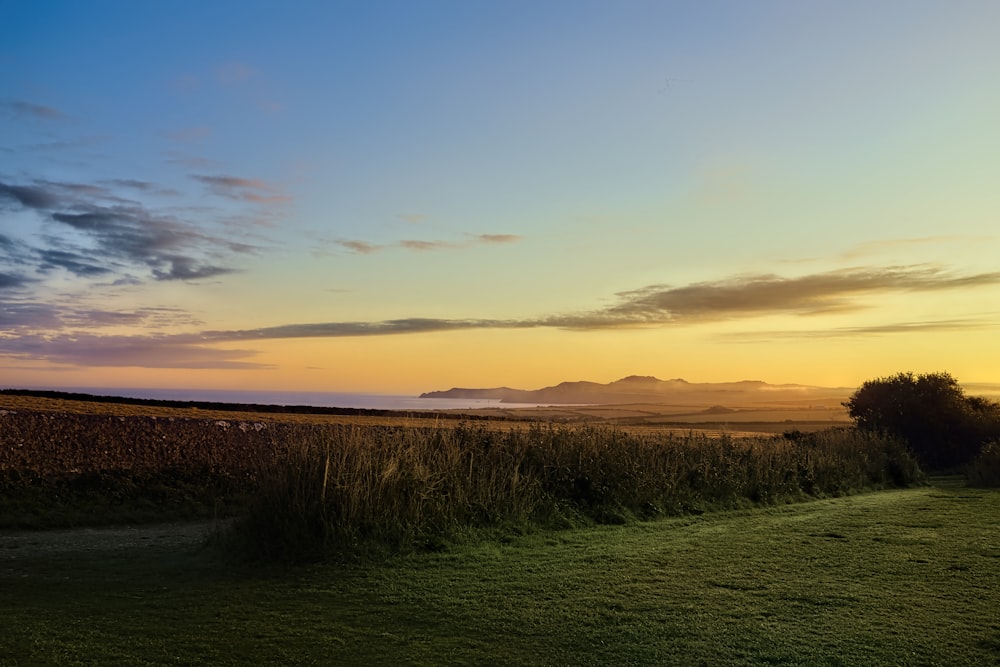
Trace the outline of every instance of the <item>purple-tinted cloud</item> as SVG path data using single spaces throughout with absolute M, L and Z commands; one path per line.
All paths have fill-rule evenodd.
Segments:
M 519 242 L 523 237 L 510 234 L 480 234 L 476 235 L 467 235 L 468 240 L 464 242 L 456 242 L 441 240 L 404 239 L 390 244 L 374 244 L 359 240 L 339 240 L 334 243 L 356 254 L 372 254 L 390 248 L 395 247 L 418 252 L 428 252 L 440 250 L 448 250 L 461 249 L 483 244 L 505 244 Z
M 16 204 L 21 207 L 38 210 L 49 210 L 58 206 L 60 199 L 47 188 L 32 186 L 22 186 L 0 183 L 0 201 L 5 201 L 9 204 Z
M 53 107 L 19 100 L 11 100 L 4 102 L 0 102 L 0 109 L 4 109 L 11 115 L 19 117 L 48 121 L 53 121 L 62 120 L 66 118 L 65 114 Z
M 203 346 L 194 341 L 165 336 L 105 336 L 85 334 L 48 336 L 26 335 L 15 338 L 0 338 L 0 353 L 16 358 L 79 366 L 203 369 L 225 369 L 234 370 L 270 368 L 268 365 L 243 360 L 256 354 L 253 350 L 222 350 Z
M 236 270 L 208 259 L 213 256 L 252 253 L 254 246 L 205 233 L 192 224 L 175 218 L 156 214 L 139 204 L 117 196 L 108 187 L 86 184 L 37 181 L 30 185 L 0 183 L 0 201 L 9 208 L 35 211 L 50 223 L 71 229 L 89 239 L 89 243 L 79 244 L 63 233 L 48 237 L 50 247 L 34 248 L 22 244 L 18 250 L 6 252 L 6 263 L 34 264 L 36 270 L 43 273 L 59 268 L 81 277 L 101 276 L 126 267 L 144 267 L 155 280 L 197 280 L 219 276 Z M 152 185 L 142 181 L 126 181 L 118 184 L 140 191 L 151 189 Z
M 479 234 L 474 236 L 473 237 L 474 241 L 487 244 L 502 244 L 513 243 L 521 241 L 523 237 L 511 234 Z
M 231 199 L 263 204 L 288 203 L 292 198 L 280 193 L 278 189 L 259 180 L 223 175 L 192 175 L 193 179 L 207 185 L 214 194 Z

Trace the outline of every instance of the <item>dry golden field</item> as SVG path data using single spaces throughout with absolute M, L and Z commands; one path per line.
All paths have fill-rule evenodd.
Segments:
M 686 405 L 633 404 L 518 408 L 497 407 L 461 410 L 399 412 L 392 414 L 311 414 L 299 412 L 257 412 L 185 407 L 170 407 L 0 394 L 0 410 L 88 415 L 161 417 L 181 419 L 232 420 L 305 424 L 374 425 L 406 427 L 454 426 L 469 418 L 496 428 L 518 428 L 532 422 L 551 422 L 614 426 L 629 430 L 687 433 L 692 431 L 712 435 L 724 434 L 734 437 L 784 432 L 791 430 L 810 432 L 850 424 L 847 412 L 842 405 L 799 405 L 784 403 L 739 406 L 725 409 Z

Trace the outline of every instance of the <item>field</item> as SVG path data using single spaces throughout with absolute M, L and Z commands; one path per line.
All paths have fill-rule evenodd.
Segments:
M 788 429 L 783 436 L 681 433 L 657 423 L 623 423 L 619 405 L 611 416 L 616 427 L 438 416 L 288 415 L 82 403 L 2 395 L 0 401 L 0 664 L 713 664 L 946 665 L 1000 664 L 1000 536 L 1000 492 L 968 489 L 955 477 L 920 485 L 920 472 L 897 443 L 847 430 Z M 76 526 L 126 520 L 132 527 L 24 531 L 18 526 Z M 184 519 L 169 525 L 143 522 Z
M 286 415 L 60 401 L 32 398 L 37 403 L 12 402 L 0 414 L 0 499 L 0 524 L 16 527 L 73 525 L 85 521 L 164 519 L 239 513 L 247 518 L 239 525 L 265 549 L 244 549 L 289 558 L 319 543 L 323 552 L 390 542 L 392 549 L 431 543 L 467 528 L 492 528 L 522 524 L 565 526 L 591 520 L 609 522 L 837 494 L 910 483 L 920 476 L 915 464 L 897 442 L 847 429 L 738 437 L 717 431 L 710 435 L 640 425 L 618 426 L 484 419 L 472 421 L 442 416 Z
M 950 480 L 934 480 L 934 485 L 759 509 L 722 512 L 626 525 L 534 533 L 363 565 L 319 565 L 259 569 L 223 562 L 196 544 L 160 546 L 156 538 L 168 529 L 157 526 L 143 546 L 38 554 L 24 547 L 0 549 L 0 665 L 237 665 L 244 664 L 569 665 L 1000 665 L 1000 492 L 964 489 Z

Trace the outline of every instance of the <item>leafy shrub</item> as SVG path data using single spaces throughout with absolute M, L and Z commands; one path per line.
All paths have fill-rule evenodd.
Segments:
M 985 444 L 979 454 L 969 465 L 966 470 L 967 481 L 970 485 L 980 487 L 1000 487 L 1000 440 L 995 440 Z
M 859 429 L 875 432 L 883 432 L 903 440 L 912 450 L 922 465 L 930 469 L 944 469 L 964 465 L 975 457 L 983 443 L 992 438 L 1000 437 L 1000 405 L 979 397 L 967 397 L 955 378 L 946 373 L 934 373 L 915 376 L 911 373 L 900 373 L 894 376 L 867 381 L 844 403 Z

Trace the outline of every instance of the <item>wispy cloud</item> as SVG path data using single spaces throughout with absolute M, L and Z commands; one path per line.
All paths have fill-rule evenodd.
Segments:
M 370 322 L 336 322 L 292 325 L 237 331 L 212 331 L 202 334 L 206 340 L 218 341 L 279 338 L 365 336 L 467 329 L 514 328 L 554 328 L 589 330 L 628 327 L 683 324 L 776 314 L 808 316 L 840 310 L 861 308 L 857 298 L 874 293 L 952 290 L 1000 284 L 1000 272 L 965 275 L 956 275 L 935 267 L 890 267 L 846 270 L 793 278 L 770 276 L 739 277 L 672 288 L 657 285 L 620 293 L 618 303 L 603 309 L 514 320 L 409 318 Z M 893 333 L 892 327 L 900 327 L 897 332 L 912 330 L 911 325 L 884 325 L 883 333 Z
M 23 274 L 8 272 L 0 272 L 0 290 L 7 290 L 21 288 L 31 283 L 32 281 L 29 277 Z
M 204 324 L 183 310 L 174 308 L 151 307 L 128 310 L 110 310 L 103 308 L 90 308 L 79 305 L 72 299 L 64 299 L 59 302 L 44 302 L 28 299 L 8 299 L 0 303 L 0 331 L 19 336 L 33 335 L 41 331 L 55 332 L 69 328 L 77 330 L 99 329 L 110 326 L 127 326 L 154 329 L 200 326 Z M 145 337 L 137 336 L 139 340 Z
M 330 338 L 391 335 L 492 328 L 532 328 L 544 325 L 539 321 L 495 320 L 479 319 L 404 318 L 372 322 L 336 322 L 283 325 L 258 329 L 207 331 L 200 334 L 200 339 L 204 342 L 227 342 L 253 340 L 306 338 Z
M 903 292 L 943 290 L 1000 283 L 1000 272 L 955 275 L 937 267 L 912 266 L 879 268 L 855 268 L 790 278 L 773 275 L 738 276 L 720 281 L 696 283 L 679 287 L 655 285 L 619 294 L 619 303 L 598 314 L 597 322 L 604 320 L 637 323 L 663 323 L 686 319 L 719 319 L 728 317 L 778 313 L 808 315 L 862 308 L 858 298 L 863 295 L 888 291 Z
M 51 225 L 74 231 L 77 235 L 57 234 L 48 236 L 48 247 L 33 247 L 22 243 L 16 250 L 7 252 L 6 262 L 34 266 L 36 271 L 43 273 L 59 268 L 81 277 L 96 277 L 118 270 L 123 266 L 144 267 L 155 280 L 197 280 L 234 272 L 233 268 L 216 263 L 212 258 L 224 255 L 252 253 L 256 248 L 247 244 L 217 237 L 200 230 L 196 225 L 169 216 L 155 213 L 141 205 L 115 195 L 108 188 L 84 184 L 37 181 L 29 185 L 0 184 L 0 207 L 34 211 Z M 87 243 L 77 241 L 82 236 Z
M 43 329 L 60 328 L 74 318 L 42 303 L 25 303 L 0 311 L 0 325 L 23 332 L 17 336 L 0 336 L 0 354 L 82 365 L 134 365 L 150 367 L 219 368 L 256 368 L 252 350 L 217 350 L 215 346 L 258 340 L 381 336 L 480 329 L 558 328 L 579 331 L 652 326 L 685 326 L 704 322 L 778 314 L 803 316 L 861 307 L 860 299 L 872 294 L 961 290 L 1000 284 L 1000 273 L 956 274 L 939 267 L 915 266 L 907 267 L 866 267 L 788 278 L 772 275 L 742 276 L 675 287 L 655 285 L 620 293 L 616 304 L 596 310 L 521 319 L 460 318 L 454 319 L 413 317 L 375 321 L 351 321 L 291 324 L 241 330 L 207 330 L 197 333 L 155 336 L 37 335 L 27 332 L 31 324 Z M 756 333 L 728 338 L 733 342 L 792 337 L 843 337 L 950 331 L 1000 326 L 998 320 L 980 317 L 919 322 L 885 323 L 859 327 Z M 114 314 L 103 313 L 105 320 Z
M 334 242 L 349 251 L 358 254 L 373 254 L 383 249 L 385 247 L 356 240 L 342 240 Z
M 5 111 L 10 115 L 18 117 L 36 120 L 53 121 L 65 120 L 67 117 L 63 112 L 53 107 L 20 100 L 10 100 L 8 101 L 0 102 L 0 109 Z
M 889 323 L 858 327 L 839 327 L 797 330 L 776 330 L 720 334 L 720 339 L 732 342 L 764 342 L 782 339 L 826 339 L 863 337 L 898 334 L 964 331 L 1000 328 L 1000 318 L 967 318 L 960 319 Z
M 52 336 L 28 335 L 13 338 L 0 336 L 0 352 L 17 359 L 27 359 L 79 366 L 204 369 L 228 369 L 232 370 L 269 368 L 269 365 L 245 360 L 257 354 L 252 350 L 226 350 L 208 347 L 176 336 L 106 336 L 85 334 Z
M 111 180 L 101 182 L 110 186 L 130 189 L 147 194 L 152 194 L 175 197 L 181 194 L 178 190 L 171 188 L 165 188 L 151 182 L 134 179 L 111 179 Z
M 422 252 L 444 249 L 462 247 L 458 244 L 445 241 L 431 241 L 407 239 L 399 241 L 396 245 L 406 249 Z
M 489 244 L 502 244 L 515 243 L 520 241 L 524 238 L 522 236 L 510 234 L 480 234 L 471 236 L 475 242 Z
M 292 197 L 282 194 L 278 188 L 259 180 L 243 178 L 229 175 L 192 175 L 193 179 L 206 185 L 216 195 L 239 201 L 246 201 L 263 204 L 288 203 Z
M 945 244 L 966 243 L 975 243 L 991 241 L 994 237 L 976 237 L 956 235 L 938 235 L 925 237 L 886 239 L 866 242 L 858 244 L 841 254 L 839 258 L 846 261 L 852 261 L 875 255 L 880 255 L 900 249 L 908 249 L 920 246 L 929 246 Z
M 618 303 L 603 309 L 514 320 L 409 318 L 370 322 L 339 322 L 290 325 L 249 330 L 204 332 L 205 339 L 218 341 L 274 338 L 362 336 L 472 329 L 498 329 L 556 328 L 584 330 L 682 324 L 772 314 L 813 315 L 823 312 L 862 307 L 854 300 L 870 293 L 948 290 L 1000 284 L 1000 272 L 968 275 L 954 275 L 942 269 L 929 267 L 891 267 L 848 270 L 791 278 L 772 276 L 739 277 L 678 287 L 653 286 L 620 293 Z M 886 325 L 880 332 L 887 333 L 915 330 L 911 325 Z M 958 327 L 958 320 L 947 322 Z
M 6 201 L 8 205 L 13 203 L 25 208 L 40 210 L 48 210 L 57 207 L 60 201 L 58 197 L 48 189 L 43 187 L 16 185 L 7 184 L 0 182 L 0 204 Z
M 357 254 L 371 254 L 392 248 L 400 248 L 417 252 L 428 252 L 442 250 L 464 249 L 478 245 L 493 245 L 515 243 L 521 241 L 523 237 L 510 234 L 469 234 L 465 241 L 405 239 L 385 244 L 375 244 L 359 240 L 337 240 L 332 243 L 350 252 Z

